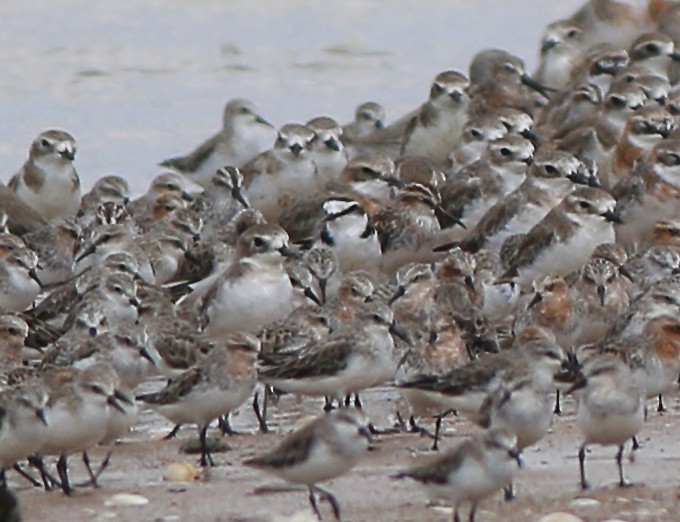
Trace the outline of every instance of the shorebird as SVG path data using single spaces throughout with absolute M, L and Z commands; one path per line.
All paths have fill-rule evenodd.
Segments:
M 22 167 L 10 180 L 8 186 L 25 202 L 44 218 L 48 220 L 57 217 L 74 216 L 80 207 L 81 195 L 80 180 L 73 164 L 76 152 L 76 141 L 69 133 L 59 130 L 49 130 L 42 133 L 35 138 L 30 148 L 29 157 Z
M 263 127 L 273 127 L 270 123 L 259 115 L 251 102 L 244 99 L 239 98 L 228 101 L 223 112 L 223 128 L 218 132 L 187 155 L 161 161 L 160 166 L 171 168 L 181 173 L 193 182 L 206 188 L 210 186 L 210 180 L 217 169 L 226 166 L 242 167 L 246 162 L 260 152 L 258 130 Z

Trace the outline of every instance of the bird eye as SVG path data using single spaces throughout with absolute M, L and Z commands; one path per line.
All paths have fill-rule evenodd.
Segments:
M 660 155 L 660 161 L 667 166 L 675 166 L 679 164 L 680 164 L 680 156 L 676 154 L 672 153 L 665 153 Z
M 479 130 L 475 129 L 471 129 L 470 131 L 470 135 L 474 138 L 476 139 L 480 139 L 482 138 L 482 134 Z
M 258 247 L 262 247 L 265 243 L 265 241 L 260 237 L 255 237 L 253 240 L 253 242 L 254 246 Z
M 41 141 L 41 145 L 44 147 L 48 147 L 50 146 L 50 142 L 46 139 L 42 139 Z
M 508 157 L 512 155 L 512 153 L 510 149 L 503 147 L 505 148 L 501 148 L 500 151 L 501 155 L 505 157 Z
M 240 113 L 243 114 L 249 114 L 250 112 L 250 110 L 248 108 L 244 107 L 240 109 Z
M 579 203 L 579 205 L 581 208 L 586 209 L 590 207 L 590 204 L 586 201 L 581 200 Z
M 545 169 L 546 173 L 553 175 L 557 173 L 557 169 L 553 166 L 551 165 L 547 165 L 543 168 Z
M 569 38 L 573 38 L 577 36 L 579 32 L 575 29 L 571 29 L 567 34 L 568 39 Z
M 624 107 L 626 104 L 625 99 L 622 98 L 617 96 L 611 96 L 609 100 L 612 105 L 616 107 Z
M 12 327 L 8 329 L 9 334 L 11 335 L 15 335 L 19 334 L 19 330 L 15 328 Z
M 104 395 L 106 394 L 104 390 L 101 386 L 97 385 L 90 385 L 90 389 L 95 393 L 99 394 L 100 395 Z
M 645 45 L 645 50 L 650 53 L 653 54 L 658 54 L 659 52 L 659 48 L 656 44 L 652 43 L 648 43 L 650 44 Z
M 116 293 L 123 293 L 123 291 L 121 287 L 117 285 L 113 288 Z

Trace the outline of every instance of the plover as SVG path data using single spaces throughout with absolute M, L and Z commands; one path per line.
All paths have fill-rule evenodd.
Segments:
M 485 150 L 489 142 L 502 137 L 508 133 L 508 129 L 506 127 L 496 114 L 485 114 L 467 121 L 463 128 L 461 137 L 459 142 L 448 155 L 448 163 L 449 171 L 456 172 L 479 159 Z
M 548 89 L 544 86 L 530 77 L 525 71 L 524 64 L 520 58 L 500 49 L 487 49 L 476 54 L 471 63 L 469 72 L 470 82 L 470 113 L 476 115 L 492 111 L 500 107 L 512 107 L 532 114 L 539 101 L 545 103 L 548 98 Z M 536 97 L 534 93 L 541 93 L 541 98 Z
M 366 102 L 357 106 L 354 116 L 354 121 L 343 126 L 343 141 L 350 143 L 357 138 L 365 136 L 374 131 L 383 129 L 385 125 L 385 110 L 383 106 L 376 102 Z
M 256 225 L 243 232 L 238 241 L 236 258 L 231 265 L 226 268 L 222 274 L 218 274 L 202 304 L 202 314 L 206 334 L 213 337 L 226 333 L 240 331 L 255 331 L 266 324 L 284 318 L 292 309 L 291 299 L 293 295 L 293 288 L 289 277 L 283 265 L 284 257 L 291 255 L 286 232 L 276 225 Z
M 240 167 L 261 151 L 259 143 L 262 136 L 258 136 L 258 129 L 273 126 L 257 113 L 254 105 L 248 100 L 238 98 L 229 101 L 226 105 L 223 112 L 223 129 L 187 155 L 165 160 L 159 165 L 175 169 L 197 184 L 207 188 L 210 184 L 210 180 L 216 170 L 226 165 Z
M 570 81 L 574 70 L 579 65 L 581 53 L 585 50 L 584 34 L 579 25 L 569 20 L 560 20 L 548 25 L 541 41 L 540 56 L 540 62 L 538 68 L 533 76 L 537 81 L 546 86 L 556 89 L 561 89 Z
M 81 194 L 80 180 L 73 164 L 76 151 L 75 139 L 69 133 L 59 130 L 49 130 L 42 133 L 35 138 L 31 146 L 28 159 L 21 168 L 11 179 L 8 185 L 20 198 L 46 219 L 75 215 L 80 206 Z
M 333 119 L 326 116 L 312 118 L 305 124 L 315 133 L 316 138 L 312 143 L 310 147 L 320 179 L 320 183 L 337 179 L 347 164 L 349 160 L 348 154 L 344 147 L 342 139 L 343 131 L 342 127 Z
M 440 190 L 443 206 L 448 214 L 463 221 L 468 229 L 473 229 L 489 208 L 503 197 L 516 189 L 524 181 L 528 165 L 533 161 L 534 147 L 530 141 L 519 136 L 507 135 L 489 143 L 486 150 L 479 160 L 469 165 L 454 175 L 450 176 Z M 458 229 L 458 237 L 464 237 L 466 231 Z M 450 226 L 450 222 L 443 223 Z
M 274 223 L 288 209 L 314 195 L 322 187 L 322 181 L 318 173 L 310 148 L 316 137 L 314 131 L 306 126 L 298 124 L 286 124 L 279 129 L 273 148 L 256 156 L 245 164 L 241 170 L 244 176 L 245 194 L 253 207 L 261 211 L 267 220 Z
M 446 71 L 437 75 L 432 84 L 428 101 L 422 105 L 417 115 L 412 118 L 405 130 L 401 146 L 401 155 L 422 155 L 439 164 L 445 164 L 447 157 L 451 150 L 459 141 L 463 127 L 467 119 L 467 107 L 469 99 L 467 93 L 469 81 L 463 74 L 455 71 Z
M 509 254 L 505 261 L 507 268 L 504 277 L 517 277 L 516 282 L 525 287 L 533 281 L 550 273 L 558 275 L 566 275 L 580 267 L 589 257 L 597 244 L 615 242 L 613 223 L 621 223 L 621 219 L 616 211 L 616 202 L 612 196 L 604 190 L 590 187 L 581 187 L 570 193 L 537 224 L 519 240 L 513 252 Z

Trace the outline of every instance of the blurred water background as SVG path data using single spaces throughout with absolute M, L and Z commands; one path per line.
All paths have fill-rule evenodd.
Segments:
M 346 0 L 331 2 L 304 0 L 30 0 L 23 2 L 0 1 L 0 137 L 0 179 L 6 182 L 26 158 L 30 142 L 42 130 L 59 127 L 74 134 L 79 144 L 76 166 L 87 189 L 101 175 L 119 174 L 128 178 L 134 191 L 141 192 L 159 171 L 158 160 L 187 152 L 221 126 L 221 112 L 226 100 L 239 96 L 254 100 L 261 114 L 277 126 L 289 122 L 303 122 L 317 115 L 330 115 L 342 123 L 351 120 L 355 106 L 370 99 L 385 105 L 389 122 L 426 99 L 433 76 L 451 67 L 465 72 L 472 56 L 483 48 L 501 47 L 524 58 L 529 72 L 536 66 L 540 38 L 547 23 L 570 15 L 584 0 L 507 0 Z

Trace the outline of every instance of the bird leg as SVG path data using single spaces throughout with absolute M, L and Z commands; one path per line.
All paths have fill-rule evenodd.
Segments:
M 207 443 L 207 432 L 209 424 L 207 424 L 200 428 L 199 437 L 201 448 L 201 456 L 200 465 L 204 467 L 209 466 L 215 466 L 215 463 L 209 451 Z
M 176 424 L 173 428 L 162 440 L 170 440 L 174 438 L 177 434 L 181 428 L 181 424 Z
M 254 393 L 253 403 L 252 405 L 259 424 L 259 428 L 262 433 L 268 433 L 269 430 L 266 419 L 267 411 L 268 395 L 265 389 L 262 408 L 260 411 L 259 402 L 259 392 Z
M 241 435 L 241 433 L 235 430 L 231 427 L 229 418 L 229 414 L 220 417 L 218 423 L 222 433 L 230 436 Z
M 473 501 L 469 515 L 469 522 L 474 522 L 475 520 L 475 516 L 477 507 L 477 503 Z
M 29 457 L 28 460 L 29 464 L 36 468 L 40 472 L 41 478 L 43 482 L 43 486 L 46 491 L 50 491 L 52 489 L 52 485 L 57 486 L 61 488 L 62 486 L 60 482 L 46 470 L 42 457 L 35 455 L 37 456 Z
M 314 493 L 313 487 L 309 487 L 309 498 L 310 504 L 314 512 L 320 521 L 321 519 L 322 521 L 322 517 L 318 507 Z
M 328 501 L 332 508 L 335 519 L 338 522 L 340 522 L 340 507 L 338 502 L 334 495 L 329 491 L 322 488 L 318 486 L 314 486 L 315 490 Z
M 585 468 L 585 458 L 586 454 L 585 449 L 585 443 L 580 449 L 578 454 L 580 467 L 581 485 L 582 489 L 589 489 L 590 485 L 588 483 L 586 479 Z
M 431 449 L 433 451 L 438 451 L 438 442 L 440 438 L 440 434 L 442 421 L 444 417 L 450 414 L 456 415 L 457 413 L 456 411 L 451 409 L 444 412 L 436 417 L 435 428 L 434 441 L 433 445 Z
M 93 472 L 91 467 L 90 462 L 89 456 L 85 450 L 82 455 L 82 459 L 88 473 L 90 477 L 90 482 L 95 489 L 100 487 L 97 481 L 97 476 Z
M 667 411 L 665 407 L 663 402 L 663 398 L 661 394 L 659 394 L 658 397 L 658 401 L 657 412 L 660 413 L 664 413 Z
M 452 522 L 461 522 L 459 512 L 459 506 L 457 502 L 454 507 L 453 513 L 453 517 Z
M 560 402 L 560 390 L 558 389 L 556 390 L 555 401 L 555 406 L 553 412 L 553 413 L 557 415 L 561 415 L 562 412 Z
M 507 486 L 503 488 L 504 492 L 504 500 L 507 502 L 513 501 L 516 497 L 514 490 L 514 486 L 512 482 L 510 482 Z
M 616 462 L 618 467 L 619 473 L 619 487 L 629 487 L 633 485 L 626 481 L 623 474 L 623 464 L 622 466 L 624 446 L 622 443 L 619 447 L 616 457 Z
M 631 440 L 632 440 L 632 451 L 636 451 L 642 448 L 636 436 L 633 436 Z
M 69 481 L 68 474 L 67 455 L 62 454 L 57 462 L 56 468 L 61 482 L 61 486 L 63 491 L 65 495 L 69 496 L 73 491 Z
M 27 472 L 23 469 L 21 467 L 18 463 L 13 464 L 13 469 L 32 484 L 35 487 L 40 487 L 41 483 L 33 477 Z M 4 470 L 2 470 L 3 478 L 4 476 Z M 0 484 L 4 481 L 0 480 Z

